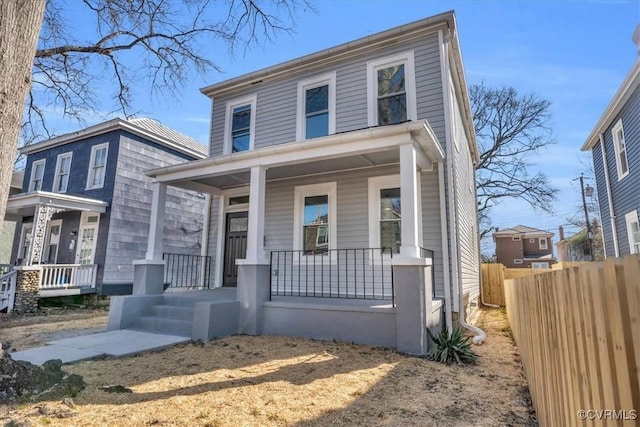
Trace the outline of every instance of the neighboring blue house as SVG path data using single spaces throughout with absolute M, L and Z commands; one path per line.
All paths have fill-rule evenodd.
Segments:
M 95 292 L 102 295 L 131 293 L 133 278 L 132 260 L 144 258 L 147 247 L 152 197 L 152 179 L 143 174 L 147 170 L 207 157 L 207 147 L 188 137 L 147 118 L 129 119 L 115 119 L 22 148 L 21 153 L 27 156 L 22 192 L 9 197 L 6 218 L 17 222 L 11 258 L 13 264 L 41 268 L 40 297 Z M 200 193 L 183 189 L 175 189 L 167 196 L 166 209 L 173 214 L 165 216 L 163 252 L 200 255 L 205 197 Z
M 605 257 L 617 257 L 631 253 L 640 253 L 640 78 L 640 57 L 635 63 L 582 147 L 583 151 L 592 151 L 604 240 Z M 633 40 L 638 46 L 640 53 L 640 24 L 634 32 Z

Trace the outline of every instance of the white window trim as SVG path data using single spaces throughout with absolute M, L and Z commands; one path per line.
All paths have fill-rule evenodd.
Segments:
M 328 108 L 329 112 L 328 129 L 328 135 L 335 134 L 336 130 L 336 72 L 331 73 L 298 82 L 297 93 L 297 116 L 296 141 L 306 140 L 306 119 L 305 108 L 306 104 L 305 95 L 306 90 L 328 85 Z
M 619 119 L 612 129 L 612 134 L 613 142 L 615 153 L 616 166 L 618 178 L 618 182 L 624 178 L 628 175 L 630 170 L 628 158 L 627 142 L 625 137 L 625 150 L 626 168 L 626 172 L 622 172 L 621 158 L 620 157 L 621 152 L 619 148 L 617 134 L 621 129 L 624 135 L 622 120 L 623 119 Z
M 226 106 L 224 137 L 223 154 L 232 154 L 232 134 L 231 130 L 232 124 L 233 109 L 240 106 L 247 105 L 251 106 L 249 149 L 248 151 L 254 149 L 255 143 L 255 130 L 256 116 L 257 94 L 255 94 L 248 96 L 227 101 Z
M 513 262 L 515 264 L 523 264 L 523 260 L 521 259 L 514 259 Z
M 109 143 L 107 142 L 105 143 L 99 144 L 92 146 L 88 172 L 87 175 L 87 179 L 86 188 L 87 190 L 103 188 L 107 177 L 108 154 L 109 152 Z M 101 185 L 92 186 L 94 165 L 95 159 L 95 155 L 98 150 L 106 147 L 105 162 L 104 167 L 105 171 Z
M 368 180 L 368 210 L 369 216 L 369 248 L 380 248 L 380 223 L 381 219 L 380 212 L 380 190 L 388 188 L 400 188 L 400 175 L 388 175 L 384 176 L 370 177 Z M 383 254 L 386 256 L 392 256 L 389 254 Z M 401 220 L 401 227 L 402 225 L 402 218 Z
M 71 168 L 72 158 L 73 152 L 69 152 L 58 155 L 57 158 L 54 178 L 54 182 L 52 190 L 54 192 L 62 193 L 66 193 L 68 189 L 68 185 L 70 180 Z M 58 190 L 60 180 L 61 164 L 63 158 L 69 158 L 69 176 L 66 187 L 62 190 Z
M 625 214 L 625 221 L 629 246 L 630 253 L 635 253 L 633 243 L 633 237 L 631 228 L 631 224 L 634 222 L 638 223 L 640 227 L 640 222 L 638 216 L 637 209 Z
M 368 62 L 367 65 L 367 90 L 368 112 L 368 126 L 378 126 L 377 101 L 377 69 L 403 63 L 405 64 L 405 84 L 407 108 L 407 120 L 412 121 L 417 121 L 417 115 L 416 86 L 415 77 L 414 51 L 413 50 Z
M 329 207 L 328 211 L 329 217 L 329 250 L 333 249 L 337 249 L 337 182 L 329 182 L 326 183 L 298 186 L 294 188 L 294 215 L 293 250 L 304 250 L 302 229 L 304 218 L 304 201 L 305 197 L 327 195 Z
M 548 250 L 548 242 L 546 238 L 540 237 L 539 239 L 538 237 L 539 249 L 542 250 Z
M 39 159 L 39 160 L 32 162 L 31 171 L 31 173 L 29 185 L 29 192 L 35 191 L 35 184 L 34 180 L 36 176 L 35 173 L 38 165 L 42 164 L 43 168 L 43 172 L 41 188 L 40 190 L 42 190 L 46 165 L 46 159 Z

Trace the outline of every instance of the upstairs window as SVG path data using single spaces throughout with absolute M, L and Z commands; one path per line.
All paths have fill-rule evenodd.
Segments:
M 298 83 L 298 107 L 297 130 L 296 140 L 305 140 L 329 135 L 335 133 L 335 91 L 336 73 L 331 74 L 303 81 Z
M 400 123 L 411 120 L 417 120 L 415 86 L 414 55 L 412 51 L 368 63 L 368 114 L 370 126 L 380 126 Z
M 57 158 L 56 170 L 55 175 L 53 191 L 63 193 L 67 191 L 69 179 L 71 162 L 72 158 L 72 152 L 59 155 Z
M 30 181 L 29 191 L 41 191 L 42 189 L 44 174 L 45 169 L 46 159 L 43 159 L 32 162 L 31 178 Z
M 87 189 L 97 189 L 103 187 L 105 178 L 108 149 L 108 143 L 97 145 L 92 147 L 89 170 L 88 174 Z
M 622 124 L 622 119 L 620 119 L 613 128 L 612 131 L 614 145 L 616 158 L 616 164 L 618 176 L 619 181 L 629 174 L 629 168 L 626 150 L 626 145 L 623 127 Z
M 539 238 L 539 249 L 542 250 L 547 250 L 548 248 L 548 242 L 546 238 Z
M 227 105 L 225 135 L 225 146 L 224 150 L 225 154 L 245 151 L 253 149 L 255 136 L 255 120 L 256 96 L 230 101 Z

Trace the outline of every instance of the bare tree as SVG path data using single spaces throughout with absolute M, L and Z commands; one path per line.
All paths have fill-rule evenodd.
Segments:
M 541 172 L 529 173 L 532 167 L 531 156 L 553 143 L 552 132 L 549 124 L 551 102 L 531 94 L 522 96 L 512 87 L 490 88 L 481 83 L 470 86 L 470 98 L 480 155 L 480 159 L 476 167 L 480 238 L 487 236 L 493 231 L 490 221 L 490 209 L 506 199 L 520 199 L 529 203 L 534 209 L 550 212 L 558 190 L 551 186 L 546 176 Z
M 2 0 L 0 46 L 16 42 L 17 55 L 26 60 L 27 72 L 18 70 L 10 58 L 0 57 L 4 87 L 24 87 L 24 96 L 8 92 L 7 96 L 17 107 L 10 111 L 2 108 L 3 129 L 0 149 L 0 227 L 4 215 L 14 155 L 22 118 L 22 145 L 51 135 L 47 127 L 46 117 L 52 110 L 82 122 L 87 114 L 107 108 L 127 116 L 133 114 L 131 102 L 134 87 L 146 81 L 155 95 L 175 95 L 195 74 L 218 69 L 214 58 L 270 41 L 277 33 L 292 31 L 295 9 L 308 6 L 307 0 L 228 0 L 222 3 L 211 0 L 84 0 L 70 3 L 59 0 L 47 0 L 35 0 Z M 35 31 L 30 50 L 24 42 L 24 25 Z M 5 38 L 5 29 L 20 24 L 20 28 L 12 38 Z M 9 9 L 26 9 L 22 4 L 34 4 L 34 11 L 14 13 Z M 4 114 L 11 117 L 11 134 L 6 131 Z M 40 20 L 25 18 L 39 14 Z M 41 36 L 35 50 L 38 31 Z
M 25 100 L 31 86 L 31 68 L 33 63 L 39 31 L 42 23 L 45 6 L 45 0 L 2 0 L 0 4 L 0 71 L 0 138 L 0 228 L 4 219 L 12 172 L 12 167 L 18 142 L 22 116 Z

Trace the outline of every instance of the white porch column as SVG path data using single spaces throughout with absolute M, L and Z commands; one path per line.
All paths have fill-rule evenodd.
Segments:
M 265 194 L 266 168 L 259 166 L 251 168 L 250 184 L 247 241 L 247 245 L 246 260 L 265 260 L 266 256 L 264 248 L 264 228 L 265 206 Z
M 419 202 L 417 172 L 416 168 L 417 154 L 413 145 L 409 144 L 400 146 L 400 173 L 402 217 L 401 224 L 401 242 L 400 253 L 401 257 L 410 258 L 416 258 L 420 257 L 419 246 L 419 225 L 418 204 Z
M 147 250 L 145 258 L 147 260 L 162 261 L 163 243 L 163 233 L 165 213 L 165 208 L 167 185 L 160 182 L 156 182 L 152 184 L 153 191 L 151 215 Z

